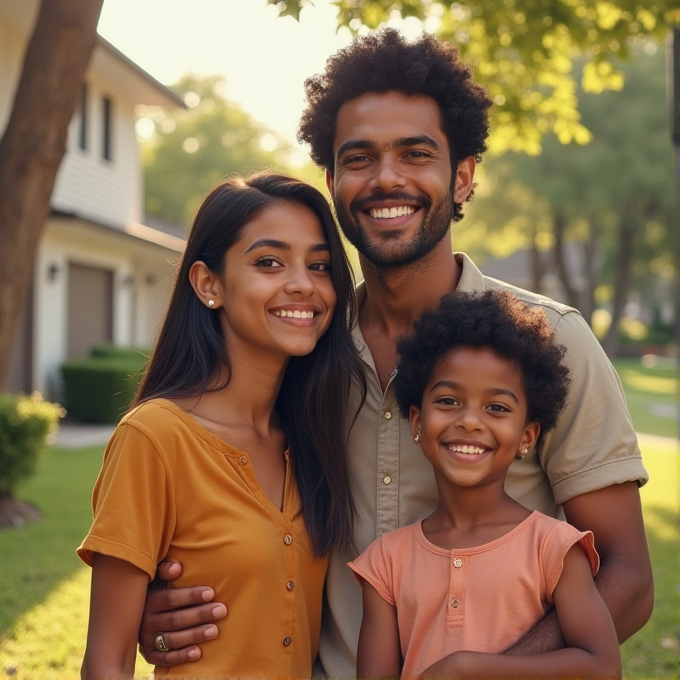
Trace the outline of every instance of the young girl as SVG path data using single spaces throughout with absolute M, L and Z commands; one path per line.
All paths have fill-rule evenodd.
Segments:
M 344 445 L 344 412 L 351 379 L 362 376 L 346 321 L 354 315 L 351 274 L 325 198 L 312 187 L 282 175 L 262 174 L 245 179 L 229 179 L 210 192 L 197 213 L 179 269 L 164 325 L 132 410 L 121 420 L 107 448 L 93 497 L 94 523 L 77 554 L 93 567 L 89 631 L 82 671 L 83 678 L 116 678 L 133 676 L 137 636 L 148 584 L 162 558 L 181 562 L 185 569 L 175 585 L 212 582 L 219 600 L 230 604 L 217 641 L 205 649 L 198 663 L 156 669 L 156 676 L 267 678 L 310 678 L 318 642 L 323 584 L 330 550 L 346 545 L 351 535 L 353 510 Z M 167 647 L 160 634 L 156 646 Z
M 506 472 L 516 458 L 522 459 L 539 439 L 539 434 L 552 428 L 567 395 L 568 369 L 560 362 L 565 349 L 554 344 L 552 328 L 543 313 L 526 305 L 508 292 L 488 291 L 480 295 L 460 293 L 444 298 L 437 310 L 424 313 L 411 336 L 400 340 L 397 396 L 402 413 L 409 416 L 414 437 L 433 467 L 440 500 L 434 512 L 424 520 L 381 536 L 351 565 L 363 587 L 364 612 L 358 648 L 358 676 L 367 678 L 422 677 L 475 678 L 613 678 L 621 676 L 620 654 L 612 619 L 592 580 L 599 564 L 591 532 L 580 532 L 570 525 L 526 509 L 503 491 Z M 501 653 L 555 606 L 567 648 L 524 658 Z

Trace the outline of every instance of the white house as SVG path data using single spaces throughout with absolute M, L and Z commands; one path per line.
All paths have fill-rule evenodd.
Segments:
M 69 129 L 67 151 L 58 175 L 51 202 L 52 212 L 46 223 L 33 268 L 32 287 L 14 347 L 11 372 L 4 389 L 8 391 L 39 391 L 54 400 L 60 397 L 59 365 L 66 359 L 84 357 L 93 343 L 110 342 L 123 346 L 150 346 L 155 337 L 176 261 L 183 248 L 182 235 L 142 224 L 143 184 L 135 126 L 136 105 L 183 106 L 183 101 L 100 37 L 83 83 L 81 100 Z M 0 133 L 4 130 L 9 116 L 25 50 L 38 7 L 37 0 L 1 0 L 0 5 Z

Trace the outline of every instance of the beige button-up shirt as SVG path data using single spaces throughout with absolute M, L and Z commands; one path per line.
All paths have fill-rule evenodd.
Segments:
M 457 290 L 479 292 L 491 288 L 507 288 L 527 303 L 541 305 L 555 329 L 557 342 L 567 347 L 565 358 L 572 377 L 567 406 L 561 414 L 556 428 L 545 437 L 540 452 L 531 451 L 525 460 L 512 462 L 506 482 L 508 493 L 525 506 L 555 517 L 563 517 L 560 504 L 573 497 L 619 483 L 634 481 L 644 485 L 648 478 L 641 461 L 641 456 L 618 377 L 596 339 L 578 311 L 549 299 L 484 276 L 466 255 L 457 252 L 456 257 L 463 270 Z M 408 419 L 401 418 L 396 398 L 393 373 L 383 393 L 371 354 L 357 325 L 352 332 L 364 366 L 367 385 L 366 400 L 349 432 L 349 452 L 352 487 L 357 510 L 354 547 L 343 554 L 332 555 L 327 578 L 319 656 L 325 672 L 332 678 L 354 677 L 357 645 L 362 613 L 362 593 L 347 564 L 360 554 L 377 536 L 429 515 L 436 505 L 437 493 L 432 468 L 413 439 Z M 360 284 L 357 290 L 358 305 L 365 299 L 365 288 Z M 359 395 L 354 394 L 354 405 L 358 406 Z M 352 418 L 357 408 L 349 408 Z

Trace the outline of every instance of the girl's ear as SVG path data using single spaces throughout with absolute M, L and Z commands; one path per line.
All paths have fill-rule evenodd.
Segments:
M 529 423 L 526 425 L 524 433 L 520 444 L 520 448 L 531 449 L 535 443 L 540 433 L 540 424 L 536 422 L 532 423 Z
M 224 305 L 220 293 L 221 289 L 216 275 L 201 261 L 197 261 L 192 264 L 189 273 L 189 280 L 196 294 L 203 304 L 212 309 L 216 309 Z
M 409 419 L 412 431 L 413 439 L 417 442 L 419 438 L 421 429 L 421 419 L 420 408 L 412 405 L 409 411 Z

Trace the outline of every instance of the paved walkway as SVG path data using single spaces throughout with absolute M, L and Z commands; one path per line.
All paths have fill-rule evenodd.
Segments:
M 78 449 L 106 444 L 111 435 L 115 429 L 115 425 L 88 424 L 76 423 L 61 423 L 55 437 L 54 445 L 61 448 Z

